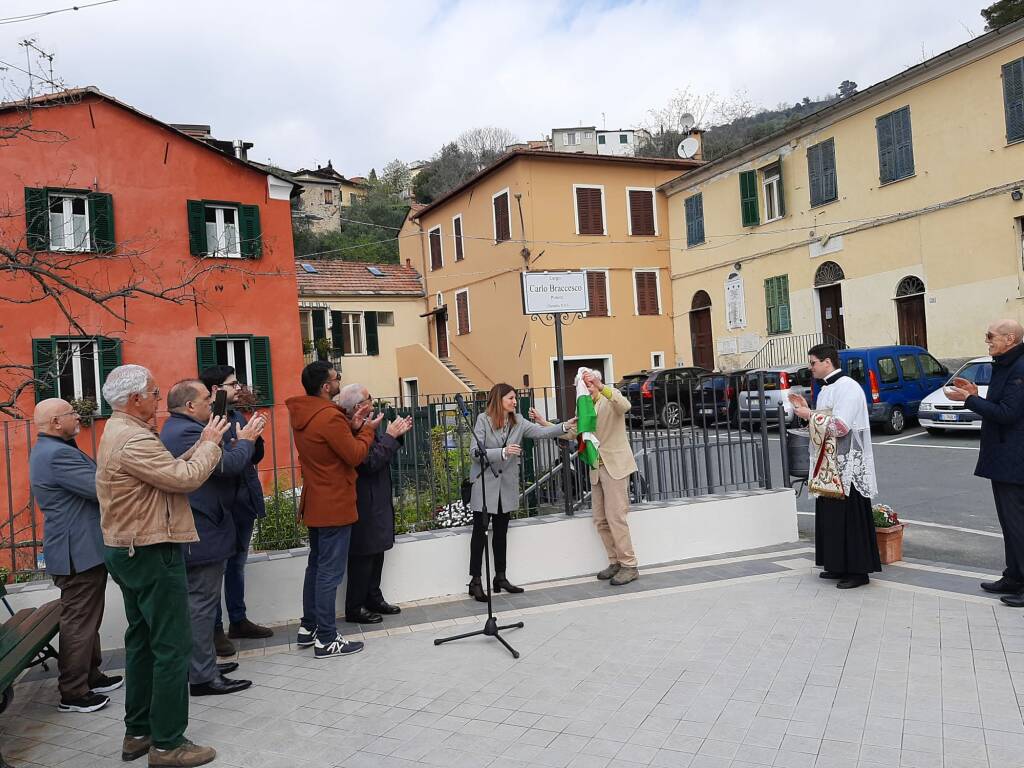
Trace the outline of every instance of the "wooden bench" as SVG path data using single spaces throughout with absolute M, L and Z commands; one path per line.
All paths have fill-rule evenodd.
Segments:
M 28 608 L 14 612 L 6 599 L 6 587 L 0 583 L 0 595 L 4 605 L 11 614 L 11 618 L 0 626 L 0 713 L 6 710 L 13 697 L 13 684 L 23 671 L 38 664 L 47 669 L 46 661 L 50 658 L 56 658 L 57 654 L 50 643 L 59 630 L 60 604 L 55 600 L 36 608 Z M 0 768 L 9 767 L 0 753 Z

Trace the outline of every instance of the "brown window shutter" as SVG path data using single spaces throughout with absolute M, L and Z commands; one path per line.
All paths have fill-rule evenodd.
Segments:
M 463 292 L 456 295 L 457 313 L 457 322 L 458 326 L 457 331 L 458 335 L 464 335 L 468 333 L 470 328 L 469 323 L 468 293 Z
M 429 232 L 429 239 L 430 261 L 432 270 L 440 269 L 442 266 L 442 255 L 441 232 L 439 228 Z
M 604 235 L 604 229 L 602 202 L 602 189 L 580 187 L 576 189 L 577 210 L 579 230 L 580 235 Z
M 631 226 L 631 234 L 635 236 L 655 236 L 654 210 L 654 192 L 643 190 L 630 190 L 629 195 Z
M 462 227 L 462 219 L 457 217 L 454 221 L 453 226 L 455 250 L 455 257 L 456 261 L 460 261 L 464 259 Z
M 637 299 L 637 310 L 639 315 L 658 315 L 657 275 L 652 272 L 635 272 Z
M 509 203 L 508 194 L 505 193 L 494 199 L 495 237 L 496 242 L 503 242 L 511 239 L 509 215 Z
M 590 310 L 587 316 L 608 316 L 608 309 L 606 275 L 604 272 L 596 271 L 587 271 L 587 281 Z

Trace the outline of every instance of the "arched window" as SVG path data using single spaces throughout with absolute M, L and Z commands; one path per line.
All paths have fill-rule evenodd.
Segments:
M 923 282 L 919 277 L 913 276 L 907 276 L 901 280 L 896 289 L 896 297 L 899 298 L 923 294 L 925 291 L 925 286 Z
M 691 310 L 697 310 L 711 307 L 712 303 L 709 294 L 703 290 L 695 292 L 691 305 Z
M 816 271 L 814 281 L 815 288 L 833 284 L 845 279 L 845 275 L 841 267 L 833 261 L 827 261 L 820 265 Z

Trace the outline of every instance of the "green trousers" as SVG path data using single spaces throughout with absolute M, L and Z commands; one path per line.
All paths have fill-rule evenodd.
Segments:
M 183 742 L 188 720 L 188 700 L 187 676 L 192 643 L 186 573 L 181 545 L 167 543 L 135 548 L 133 557 L 127 548 L 105 547 L 105 563 L 110 575 L 122 590 L 128 626 L 125 635 L 126 669 L 126 733 L 130 736 L 150 736 L 155 747 L 172 750 Z

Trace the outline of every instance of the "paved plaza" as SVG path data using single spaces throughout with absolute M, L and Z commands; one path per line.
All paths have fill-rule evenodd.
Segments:
M 353 657 L 320 661 L 281 642 L 293 639 L 293 628 L 283 628 L 269 644 L 242 650 L 238 675 L 254 679 L 254 687 L 237 695 L 192 699 L 190 739 L 218 748 L 216 766 L 254 768 L 319 767 L 590 768 L 776 766 L 787 768 L 938 768 L 1024 767 L 1024 616 L 977 591 L 978 574 L 926 562 L 890 567 L 867 588 L 843 591 L 818 578 L 805 543 L 647 569 L 640 581 L 620 591 L 586 578 L 541 585 L 500 602 L 502 621 L 523 619 L 527 627 L 506 634 L 523 655 L 517 662 L 494 640 L 477 638 L 435 647 L 433 638 L 480 627 L 479 604 L 459 598 L 410 606 L 397 621 L 366 633 L 367 650 Z M 13 766 L 119 767 L 123 689 L 108 709 L 92 715 L 58 713 L 55 679 L 36 675 L 17 685 L 15 702 L 0 722 L 0 745 Z

